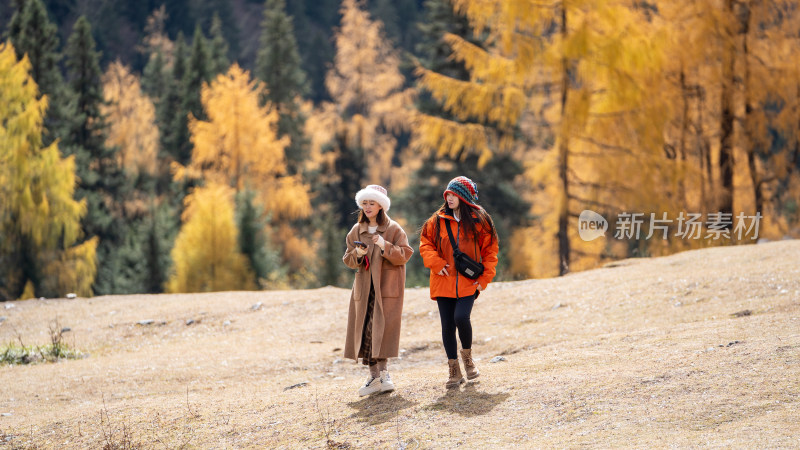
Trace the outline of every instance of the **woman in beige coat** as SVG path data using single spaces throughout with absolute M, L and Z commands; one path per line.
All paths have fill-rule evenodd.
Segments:
M 349 307 L 347 331 L 344 356 L 355 360 L 362 359 L 362 363 L 369 366 L 370 372 L 365 384 L 358 390 L 361 396 L 394 390 L 394 386 L 388 372 L 388 358 L 398 356 L 401 320 L 405 281 L 405 265 L 413 253 L 404 230 L 386 214 L 391 202 L 384 187 L 376 185 L 370 185 L 356 193 L 356 202 L 360 208 L 358 221 L 346 236 L 347 251 L 343 257 L 344 264 L 356 271 Z

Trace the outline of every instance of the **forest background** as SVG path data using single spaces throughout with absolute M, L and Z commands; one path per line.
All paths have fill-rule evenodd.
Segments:
M 685 249 L 800 236 L 800 1 L 697 0 L 570 0 L 220 1 L 0 0 L 0 300 L 61 296 L 346 286 L 352 277 L 341 261 L 345 235 L 356 219 L 355 192 L 368 183 L 385 185 L 393 201 L 390 215 L 403 225 L 416 249 L 420 225 L 443 202 L 442 192 L 449 179 L 464 174 L 479 183 L 479 201 L 494 218 L 502 244 L 498 280 L 548 277 L 591 268 L 619 258 L 671 254 Z M 609 222 L 604 238 L 582 240 L 579 218 L 583 210 L 596 211 Z M 427 272 L 417 254 L 408 265 L 408 285 L 427 285 Z

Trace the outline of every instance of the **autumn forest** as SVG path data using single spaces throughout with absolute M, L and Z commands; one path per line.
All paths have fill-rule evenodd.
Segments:
M 392 200 L 390 216 L 403 226 L 416 250 L 421 223 L 443 203 L 442 192 L 450 178 L 464 174 L 478 183 L 479 203 L 493 216 L 500 238 L 499 280 L 560 276 L 626 258 L 664 255 L 696 248 L 800 237 L 800 0 L 564 0 L 284 1 L 119 2 L 105 20 L 93 1 L 0 0 L 0 300 L 111 294 L 309 288 L 352 283 L 352 272 L 341 263 L 345 235 L 356 220 L 355 192 L 367 184 L 385 185 Z M 427 285 L 427 271 L 416 253 L 408 264 L 408 285 Z

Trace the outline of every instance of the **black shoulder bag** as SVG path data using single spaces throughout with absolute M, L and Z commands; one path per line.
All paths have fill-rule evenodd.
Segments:
M 456 270 L 464 276 L 470 279 L 476 279 L 480 277 L 484 271 L 484 267 L 482 263 L 474 260 L 464 253 L 459 250 L 449 225 L 445 221 L 445 225 L 453 250 L 453 254 L 456 267 Z

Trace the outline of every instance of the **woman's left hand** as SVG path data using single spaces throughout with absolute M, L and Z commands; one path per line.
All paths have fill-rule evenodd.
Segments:
M 479 284 L 480 283 L 476 281 L 476 282 L 473 283 L 473 285 L 477 285 L 477 290 L 479 291 L 483 291 L 484 288 Z
M 377 234 L 376 234 L 372 236 L 371 235 L 374 244 L 378 246 L 382 251 L 385 249 L 385 241 L 383 237 Z

